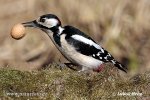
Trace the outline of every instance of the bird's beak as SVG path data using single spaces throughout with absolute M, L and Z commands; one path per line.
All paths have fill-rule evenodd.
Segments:
M 37 27 L 37 23 L 35 19 L 34 21 L 33 21 L 22 23 L 24 27 Z

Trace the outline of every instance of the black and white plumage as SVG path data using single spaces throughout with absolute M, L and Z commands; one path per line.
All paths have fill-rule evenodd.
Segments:
M 45 14 L 47 15 L 43 15 L 36 20 L 29 22 L 24 23 L 22 24 L 26 27 L 33 27 L 41 29 L 43 31 L 48 34 L 52 41 L 65 58 L 69 60 L 72 63 L 81 67 L 82 67 L 82 70 L 80 71 L 88 70 L 92 70 L 99 69 L 99 68 L 103 63 L 107 63 L 108 62 L 112 63 L 118 68 L 123 71 L 127 72 L 127 69 L 120 63 L 114 59 L 114 57 L 103 48 L 99 45 L 90 37 L 78 29 L 72 26 L 67 26 L 63 27 L 62 28 L 61 23 L 57 16 L 56 16 L 52 14 Z

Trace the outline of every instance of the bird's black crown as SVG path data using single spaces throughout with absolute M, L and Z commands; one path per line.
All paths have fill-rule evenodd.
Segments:
M 57 16 L 53 14 L 46 14 L 41 16 L 40 15 L 39 21 L 43 23 L 44 23 L 46 19 L 54 19 L 58 20 L 58 26 L 61 26 L 61 22 Z

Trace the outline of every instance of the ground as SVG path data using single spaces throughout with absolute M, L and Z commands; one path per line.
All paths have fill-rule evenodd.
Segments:
M 110 68 L 110 66 L 106 66 L 104 70 L 102 72 L 98 73 L 80 73 L 76 71 L 71 70 L 67 68 L 60 69 L 57 64 L 51 64 L 53 65 L 49 65 L 46 69 L 40 69 L 42 70 L 27 72 L 29 71 L 23 71 L 13 70 L 9 68 L 0 69 L 0 99 L 4 99 L 11 100 L 13 99 L 18 100 L 22 99 L 25 100 L 29 99 L 33 99 L 44 100 L 42 99 L 51 100 L 100 100 L 100 99 L 104 100 L 109 99 L 134 100 L 149 99 L 150 97 L 150 72 L 147 72 L 130 77 L 126 78 L 118 73 L 118 70 L 114 69 L 115 68 Z

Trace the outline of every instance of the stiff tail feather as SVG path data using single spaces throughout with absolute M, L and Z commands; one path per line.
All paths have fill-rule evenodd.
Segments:
M 127 73 L 127 69 L 128 71 L 127 67 L 126 67 L 114 59 L 110 61 L 114 64 L 114 66 L 123 71 Z

